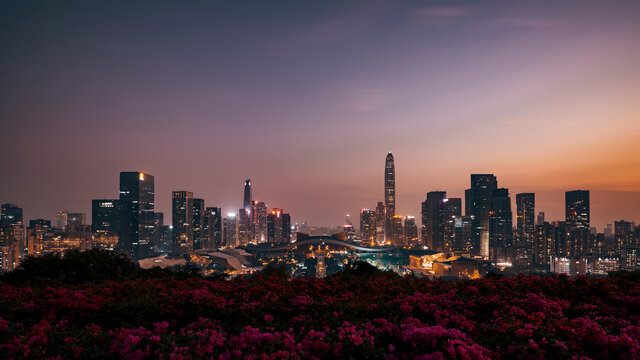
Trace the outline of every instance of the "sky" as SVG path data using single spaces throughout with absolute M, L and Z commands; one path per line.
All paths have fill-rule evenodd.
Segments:
M 515 193 L 536 192 L 536 211 L 545 211 L 547 220 L 564 220 L 564 191 L 578 189 L 591 189 L 591 223 L 599 228 L 618 219 L 640 222 L 640 4 L 636 1 L 172 1 L 51 1 L 5 0 L 0 2 L 0 203 L 13 202 L 24 208 L 25 218 L 54 218 L 59 209 L 90 214 L 91 199 L 118 197 L 119 171 L 144 171 L 155 176 L 157 209 L 170 221 L 171 190 L 191 190 L 209 206 L 221 206 L 226 213 L 242 207 L 244 179 L 252 180 L 254 198 L 290 212 L 294 222 L 333 226 L 343 223 L 347 212 L 357 221 L 359 211 L 383 200 L 384 158 L 390 150 L 396 158 L 397 214 L 418 216 L 427 191 L 444 190 L 451 197 L 463 197 L 472 173 L 494 173 L 500 187 L 509 187 L 515 215 Z

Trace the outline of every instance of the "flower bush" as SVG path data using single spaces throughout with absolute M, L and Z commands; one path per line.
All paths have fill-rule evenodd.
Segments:
M 288 279 L 283 277 L 263 275 L 227 280 L 164 276 L 99 282 L 0 283 L 0 358 L 64 359 L 73 358 L 175 359 L 313 359 L 336 358 L 437 359 L 640 359 L 640 283 L 633 278 L 621 276 L 612 278 L 522 277 L 453 282 L 393 276 L 382 273 L 364 276 L 345 274 L 323 279 Z

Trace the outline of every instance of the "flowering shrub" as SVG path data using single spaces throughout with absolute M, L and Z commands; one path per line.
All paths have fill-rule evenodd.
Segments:
M 180 359 L 214 358 L 219 359 L 312 359 L 337 358 L 447 359 L 640 359 L 640 283 L 629 277 L 602 278 L 524 277 L 451 282 L 374 274 L 367 276 L 336 276 L 325 279 L 293 279 L 260 275 L 226 281 L 187 277 L 136 278 L 98 283 L 0 284 L 0 358 L 64 359 L 69 358 Z

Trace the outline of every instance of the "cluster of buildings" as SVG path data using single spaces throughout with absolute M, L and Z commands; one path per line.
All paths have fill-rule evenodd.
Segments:
M 535 193 L 520 193 L 515 196 L 516 212 L 514 221 L 510 191 L 499 186 L 494 174 L 473 174 L 464 199 L 447 197 L 446 191 L 429 191 L 421 207 L 421 226 L 417 225 L 414 216 L 402 216 L 396 213 L 395 165 L 393 155 L 389 152 L 385 158 L 384 181 L 384 199 L 373 209 L 362 209 L 358 230 L 348 215 L 344 226 L 336 228 L 313 228 L 303 224 L 292 226 L 290 215 L 280 208 L 270 208 L 263 202 L 252 200 L 251 181 L 245 180 L 243 207 L 224 217 L 219 206 L 207 206 L 204 199 L 195 197 L 191 191 L 172 191 L 171 224 L 165 224 L 163 213 L 155 211 L 154 176 L 143 172 L 120 172 L 119 197 L 92 200 L 91 226 L 83 213 L 58 212 L 55 225 L 44 219 L 37 219 L 24 223 L 21 208 L 14 204 L 3 204 L 0 220 L 0 270 L 10 270 L 16 267 L 24 256 L 58 252 L 66 250 L 99 248 L 123 252 L 134 260 L 151 259 L 161 254 L 169 254 L 177 258 L 201 258 L 202 262 L 208 262 L 207 251 L 215 251 L 224 257 L 247 256 L 240 250 L 259 244 L 259 249 L 280 248 L 274 244 L 291 244 L 306 237 L 342 233 L 339 237 L 363 254 L 380 248 L 424 251 L 406 263 L 406 268 L 426 270 L 430 275 L 457 276 L 482 273 L 489 267 L 518 271 L 546 271 L 571 274 L 605 274 L 612 270 L 640 268 L 640 227 L 629 221 L 616 221 L 599 234 L 590 223 L 590 203 L 589 190 L 568 191 L 565 195 L 565 219 L 561 221 L 546 221 L 543 211 L 536 213 Z M 221 254 L 217 249 L 229 249 Z
M 405 217 L 404 228 L 401 223 L 402 217 L 395 215 L 395 189 L 388 187 L 393 187 L 393 159 L 389 154 L 386 161 L 385 186 L 385 205 L 379 203 L 375 211 L 363 209 L 360 215 L 360 242 L 381 244 L 381 240 L 400 247 L 428 249 L 444 258 L 457 258 L 487 261 L 493 266 L 503 269 L 548 271 L 571 274 L 605 274 L 609 271 L 624 269 L 640 269 L 640 227 L 636 227 L 635 223 L 622 220 L 608 225 L 601 234 L 590 223 L 590 195 L 588 190 L 566 191 L 565 196 L 565 220 L 546 222 L 544 212 L 535 213 L 535 193 L 516 193 L 516 223 L 513 224 L 512 200 L 508 189 L 499 187 L 496 176 L 492 174 L 472 174 L 470 188 L 465 191 L 464 216 L 462 212 L 462 198 L 448 198 L 445 191 L 430 191 L 422 204 L 420 238 L 415 234 L 415 223 L 411 217 Z
M 40 255 L 48 253 L 60 253 L 71 249 L 84 250 L 94 248 L 112 250 L 124 253 L 136 260 L 151 258 L 160 254 L 182 255 L 205 249 L 232 248 L 249 244 L 291 242 L 291 216 L 280 208 L 269 209 L 265 203 L 252 200 L 250 179 L 245 182 L 244 197 L 244 207 L 223 217 L 219 206 L 205 206 L 204 199 L 194 197 L 193 191 L 172 191 L 172 222 L 165 225 L 163 213 L 155 211 L 154 204 L 155 197 L 154 176 L 143 172 L 120 172 L 119 198 L 96 199 L 92 200 L 91 224 L 87 224 L 87 216 L 83 213 L 58 212 L 55 227 L 50 220 L 40 219 L 30 220 L 26 229 L 23 221 L 22 208 L 12 203 L 3 204 L 0 220 L 0 243 L 1 259 L 0 269 L 7 271 L 17 267 L 21 259 L 28 255 Z

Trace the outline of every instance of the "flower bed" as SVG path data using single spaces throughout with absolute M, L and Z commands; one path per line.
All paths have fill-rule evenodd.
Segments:
M 589 359 L 640 359 L 640 284 L 629 278 L 608 278 L 524 277 L 458 282 L 443 282 L 378 274 L 371 276 L 337 276 L 326 279 L 291 279 L 257 276 L 227 281 L 190 278 L 180 280 L 170 277 L 72 285 L 28 286 L 0 284 L 0 358 L 78 358 L 173 359 L 206 358 L 227 359 L 336 358 L 441 359 Z

